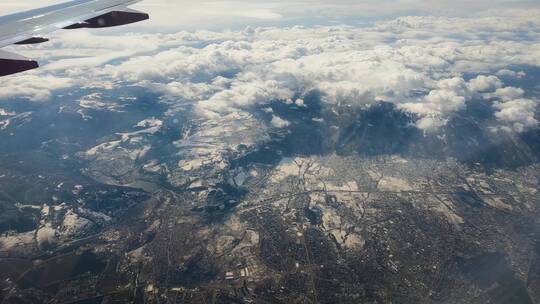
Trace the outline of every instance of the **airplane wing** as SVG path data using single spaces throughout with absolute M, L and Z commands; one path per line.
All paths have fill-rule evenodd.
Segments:
M 48 41 L 45 35 L 51 32 L 61 29 L 100 28 L 124 25 L 149 19 L 148 14 L 129 9 L 128 6 L 143 0 L 74 0 L 68 2 L 0 17 L 0 48 L 10 45 L 35 44 Z M 0 77 L 21 72 L 39 67 L 37 62 L 19 55 L 0 50 Z

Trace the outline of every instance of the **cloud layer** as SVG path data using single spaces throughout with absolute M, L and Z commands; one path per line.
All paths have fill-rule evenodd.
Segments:
M 27 56 L 43 58 L 51 62 L 39 70 L 8 78 L 0 90 L 2 98 L 20 96 L 35 100 L 46 100 L 55 90 L 77 86 L 100 89 L 111 89 L 120 85 L 135 84 L 159 93 L 171 104 L 189 103 L 195 107 L 200 116 L 209 119 L 220 119 L 232 113 L 246 111 L 253 107 L 275 102 L 289 103 L 317 90 L 327 104 L 344 104 L 364 108 L 381 101 L 390 102 L 419 117 L 417 126 L 426 131 L 435 131 L 471 102 L 490 102 L 497 114 L 492 118 L 507 131 L 521 132 L 538 126 L 535 116 L 538 103 L 534 98 L 523 99 L 526 88 L 507 87 L 502 79 L 527 77 L 525 73 L 512 67 L 523 65 L 540 67 L 540 19 L 529 11 L 511 11 L 504 17 L 462 18 L 434 17 L 405 17 L 377 23 L 370 27 L 341 26 L 276 28 L 248 28 L 242 31 L 214 32 L 210 31 L 182 32 L 171 34 L 137 34 L 101 36 L 82 31 L 62 33 L 53 44 L 21 48 Z M 289 122 L 275 116 L 271 123 L 274 127 L 285 128 Z

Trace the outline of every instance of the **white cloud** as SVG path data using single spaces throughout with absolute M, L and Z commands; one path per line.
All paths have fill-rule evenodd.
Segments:
M 417 123 L 417 127 L 426 131 L 435 131 L 440 127 L 445 125 L 453 114 L 465 109 L 467 101 L 471 101 L 473 97 L 482 98 L 476 94 L 480 93 L 487 93 L 501 87 L 502 83 L 497 77 L 481 75 L 466 82 L 462 77 L 455 77 L 448 79 L 443 79 L 437 82 L 434 89 L 432 90 L 418 102 L 401 104 L 398 106 L 413 113 L 417 114 L 421 117 Z M 503 90 L 499 93 L 507 92 Z
M 535 115 L 538 105 L 537 101 L 529 99 L 517 99 L 500 103 L 496 103 L 495 107 L 499 110 L 495 115 L 498 120 L 506 124 L 501 128 L 510 131 L 521 132 L 538 127 L 539 122 L 535 119 Z
M 502 83 L 498 77 L 494 76 L 487 76 L 481 75 L 469 81 L 469 89 L 474 92 L 483 93 L 490 92 L 502 87 Z
M 433 132 L 437 131 L 440 127 L 445 126 L 448 121 L 449 120 L 436 116 L 424 116 L 418 120 L 416 124 L 418 128 L 425 131 L 426 132 Z
M 283 87 L 279 82 L 271 80 L 263 81 L 256 79 L 250 79 L 250 81 L 234 83 L 232 87 L 217 93 L 210 98 L 200 102 L 198 106 L 202 113 L 208 114 L 210 116 L 214 116 L 220 113 L 229 113 L 235 111 L 240 107 L 250 107 L 257 104 L 266 103 L 273 100 L 283 100 L 291 98 L 295 92 Z M 246 75 L 249 77 L 252 75 Z
M 496 92 L 487 96 L 495 97 L 503 100 L 504 101 L 508 101 L 521 98 L 524 94 L 525 93 L 523 89 L 519 88 L 511 87 L 503 87 L 505 88 L 500 88 L 496 90 Z
M 138 34 L 102 36 L 87 32 L 60 34 L 54 45 L 46 44 L 35 47 L 23 47 L 24 52 L 53 62 L 34 72 L 10 77 L 0 91 L 2 97 L 21 96 L 33 99 L 46 99 L 55 89 L 78 85 L 113 88 L 118 85 L 135 84 L 161 93 L 174 110 L 174 103 L 192 103 L 202 117 L 216 119 L 277 101 L 288 101 L 314 90 L 320 92 L 325 103 L 365 106 L 382 101 L 392 102 L 402 109 L 418 115 L 420 119 L 417 126 L 425 130 L 435 130 L 464 108 L 467 102 L 482 102 L 483 98 L 494 98 L 506 101 L 519 99 L 525 94 L 517 88 L 504 88 L 501 80 L 493 74 L 504 76 L 513 75 L 507 67 L 520 64 L 540 66 L 540 21 L 533 13 L 513 11 L 506 16 L 466 18 L 426 17 L 403 17 L 387 22 L 379 22 L 370 27 L 334 26 L 330 27 L 248 28 L 243 31 L 210 32 L 204 31 L 154 35 L 150 34 Z M 40 78 L 30 84 L 38 89 L 28 91 L 26 77 Z M 463 80 L 470 73 L 482 75 L 467 81 Z M 516 34 L 527 38 L 517 40 Z M 46 81 L 41 85 L 33 84 Z
M 69 78 L 39 75 L 32 73 L 11 77 L 6 77 L 2 79 L 2 84 L 0 87 L 0 98 L 25 97 L 32 101 L 45 101 L 49 99 L 53 91 L 72 87 L 72 86 L 78 82 L 72 80 Z
M 290 122 L 279 117 L 274 115 L 272 118 L 271 123 L 274 127 L 279 128 L 284 128 L 290 125 Z
M 522 71 L 517 72 L 512 70 L 506 69 L 500 69 L 496 74 L 497 76 L 510 77 L 518 78 L 522 78 L 526 76 L 526 72 Z

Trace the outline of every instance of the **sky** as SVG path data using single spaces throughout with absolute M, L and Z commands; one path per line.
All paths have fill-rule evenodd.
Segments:
M 465 0 L 366 0 L 362 1 L 354 0 L 335 0 L 331 1 L 313 0 L 264 1 L 260 0 L 204 0 L 200 1 L 184 0 L 145 0 L 132 7 L 151 13 L 152 21 L 136 26 L 152 30 L 177 29 L 197 30 L 206 29 L 241 28 L 249 25 L 253 26 L 264 25 L 325 24 L 342 23 L 361 24 L 372 21 L 393 18 L 405 15 L 420 15 L 462 17 L 473 16 L 511 14 L 513 10 L 540 8 L 540 1 L 504 0 L 479 0 L 475 1 Z M 4 14 L 62 2 L 57 0 L 4 0 L 0 5 L 0 14 Z

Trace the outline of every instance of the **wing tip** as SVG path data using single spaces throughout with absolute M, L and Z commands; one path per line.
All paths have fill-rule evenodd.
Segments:
M 0 58 L 0 77 L 11 75 L 38 68 L 39 66 L 38 62 L 33 60 L 23 60 L 3 59 Z
M 144 21 L 150 19 L 149 14 L 129 9 L 124 10 L 111 11 L 102 15 L 97 16 L 84 21 L 80 22 L 64 27 L 63 29 L 67 29 L 94 28 L 105 28 L 110 27 L 121 26 L 138 22 Z

